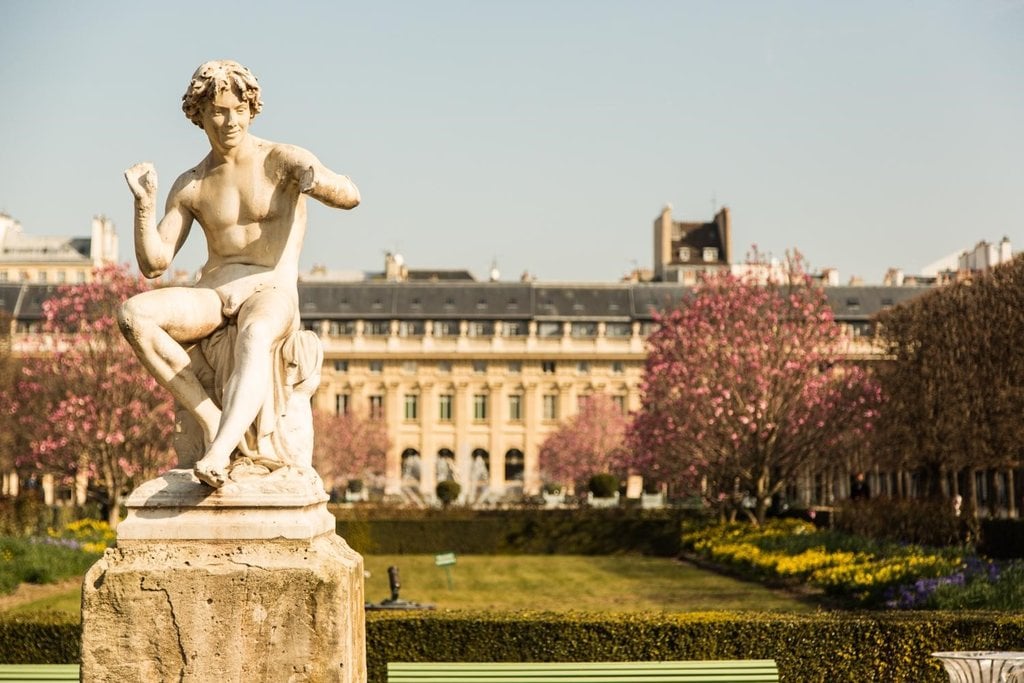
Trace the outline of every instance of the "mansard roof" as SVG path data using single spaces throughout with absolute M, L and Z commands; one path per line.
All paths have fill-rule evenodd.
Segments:
M 691 287 L 671 283 L 596 283 L 413 282 L 362 282 L 299 283 L 300 313 L 306 319 L 357 319 L 596 320 L 613 321 L 650 320 L 653 312 L 675 306 L 690 293 Z M 846 286 L 825 288 L 828 300 L 838 321 L 865 321 L 885 308 L 905 302 L 933 289 L 924 287 Z M 0 283 L 0 309 L 24 320 L 39 320 L 42 316 L 42 302 L 56 293 L 57 285 Z

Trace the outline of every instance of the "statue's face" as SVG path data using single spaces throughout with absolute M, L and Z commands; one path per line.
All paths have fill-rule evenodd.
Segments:
M 202 116 L 203 127 L 209 138 L 212 146 L 222 150 L 230 149 L 239 146 L 245 137 L 252 117 L 249 103 L 243 99 L 232 89 L 225 89 L 217 92 L 214 98 L 203 105 Z

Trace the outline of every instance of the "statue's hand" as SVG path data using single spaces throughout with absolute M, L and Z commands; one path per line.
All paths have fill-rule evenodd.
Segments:
M 125 171 L 124 175 L 132 193 L 137 200 L 151 204 L 155 202 L 157 190 L 157 174 L 152 162 L 143 162 L 134 165 Z

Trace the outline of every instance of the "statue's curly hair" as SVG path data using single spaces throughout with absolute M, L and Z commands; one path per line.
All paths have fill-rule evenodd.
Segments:
M 263 104 L 260 95 L 260 87 L 254 75 L 244 66 L 232 60 L 213 60 L 202 64 L 194 73 L 183 99 L 182 108 L 187 118 L 202 129 L 202 108 L 205 103 L 213 99 L 218 92 L 229 89 L 235 90 L 243 100 L 249 103 L 251 114 L 254 118 L 262 109 Z

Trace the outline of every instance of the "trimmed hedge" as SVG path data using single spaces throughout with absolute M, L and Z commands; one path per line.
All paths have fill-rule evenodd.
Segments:
M 465 554 L 555 554 L 600 555 L 632 552 L 657 556 L 676 556 L 680 551 L 681 518 L 677 513 L 620 509 L 588 510 L 541 510 L 489 511 L 470 514 L 437 512 L 378 518 L 374 515 L 360 517 L 338 513 L 337 532 L 357 551 L 368 554 L 431 554 L 450 551 Z
M 838 681 L 906 681 L 943 683 L 949 679 L 929 653 L 942 650 L 1024 650 L 1024 616 L 959 613 L 825 613 L 809 615 L 697 613 L 676 615 L 602 615 L 586 614 L 437 612 L 397 613 L 374 612 L 367 615 L 367 662 L 369 683 L 385 683 L 387 661 L 601 661 L 775 658 L 784 683 Z M 51 619 L 36 623 L 0 619 L 0 663 L 70 663 L 78 661 L 80 630 L 78 623 Z
M 929 653 L 940 650 L 1021 649 L 1024 644 L 1024 617 L 967 616 L 956 614 L 928 615 L 837 613 L 802 616 L 706 613 L 678 615 L 625 615 L 485 614 L 445 613 L 402 615 L 376 613 L 367 623 L 369 682 L 384 682 L 387 661 L 601 661 L 773 658 L 778 664 L 782 681 L 792 683 L 823 681 L 886 681 L 945 682 L 949 679 Z
M 0 615 L 0 664 L 54 664 L 77 663 L 81 656 L 81 626 L 77 615 L 55 612 L 18 616 L 8 616 Z

